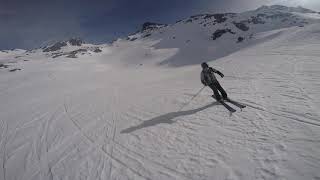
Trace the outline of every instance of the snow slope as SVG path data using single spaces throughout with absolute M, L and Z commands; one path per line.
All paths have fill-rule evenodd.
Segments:
M 320 24 L 315 21 L 303 27 L 293 26 L 278 27 L 256 31 L 251 41 L 234 48 L 230 52 L 210 58 L 212 48 L 205 52 L 209 57 L 203 56 L 202 48 L 190 50 L 190 55 L 179 43 L 173 44 L 160 38 L 151 37 L 133 40 L 118 40 L 112 45 L 100 45 L 102 52 L 95 54 L 88 54 L 74 58 L 61 57 L 52 58 L 38 49 L 33 52 L 0 53 L 0 62 L 10 66 L 0 69 L 0 179 L 6 180 L 19 179 L 27 180 L 88 179 L 222 179 L 294 179 L 320 179 L 320 75 L 319 70 Z M 225 73 L 225 78 L 219 79 L 231 98 L 247 105 L 246 108 L 231 115 L 225 108 L 209 97 L 213 93 L 207 88 L 189 104 L 185 106 L 192 97 L 201 87 L 199 76 L 201 59 L 196 61 L 194 57 L 214 59 L 209 64 Z M 202 37 L 197 30 L 190 34 L 194 42 Z M 206 47 L 207 35 L 205 39 L 191 46 Z M 169 64 L 177 66 L 159 66 L 159 64 Z M 20 71 L 8 72 L 17 67 Z M 236 37 L 230 36 L 229 44 Z M 182 62 L 183 57 L 187 63 Z

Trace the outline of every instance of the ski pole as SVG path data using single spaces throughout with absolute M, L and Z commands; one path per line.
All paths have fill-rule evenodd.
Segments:
M 202 91 L 206 86 L 203 86 L 190 100 L 189 102 L 181 107 L 178 112 L 180 111 L 191 103 Z

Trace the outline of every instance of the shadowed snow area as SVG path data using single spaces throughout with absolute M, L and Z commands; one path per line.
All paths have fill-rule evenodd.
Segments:
M 99 45 L 102 52 L 94 53 L 89 48 L 87 53 L 75 58 L 63 57 L 53 58 L 39 49 L 27 55 L 21 50 L 0 52 L 0 64 L 9 65 L 0 67 L 0 179 L 7 180 L 21 179 L 25 180 L 110 179 L 145 179 L 154 180 L 225 179 L 232 180 L 265 179 L 269 180 L 280 179 L 300 180 L 305 179 L 320 180 L 320 51 L 320 23 L 311 23 L 302 27 L 283 27 L 255 33 L 251 41 L 234 51 L 217 57 L 202 56 L 202 49 L 188 49 L 188 54 L 181 55 L 178 46 L 151 38 L 143 40 L 120 40 L 111 45 Z M 211 98 L 212 92 L 207 88 L 188 105 L 190 100 L 202 86 L 200 82 L 200 63 L 203 59 L 213 60 L 208 63 L 222 72 L 226 76 L 219 80 L 228 93 L 230 98 L 247 105 L 242 111 L 234 106 L 238 111 L 230 115 L 228 110 Z M 183 56 L 187 63 L 182 66 L 182 59 L 176 59 L 178 67 L 168 66 L 174 56 Z M 14 67 L 22 70 L 10 72 Z

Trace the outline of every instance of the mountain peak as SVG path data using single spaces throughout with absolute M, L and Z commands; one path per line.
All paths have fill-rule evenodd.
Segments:
M 145 22 L 142 26 L 142 30 L 141 30 L 142 32 L 148 30 L 152 30 L 167 26 L 166 24 L 155 23 L 151 22 Z
M 79 38 L 71 38 L 67 41 L 70 45 L 75 46 L 80 46 L 85 42 L 81 39 Z
M 80 46 L 85 42 L 79 38 L 71 38 L 69 39 L 64 41 L 56 42 L 55 44 L 47 46 L 43 48 L 43 52 L 50 52 L 59 50 L 63 47 L 67 46 L 68 44 L 72 46 Z

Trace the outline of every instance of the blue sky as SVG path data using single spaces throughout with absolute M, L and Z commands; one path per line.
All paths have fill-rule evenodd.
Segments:
M 292 6 L 301 5 L 305 7 L 320 11 L 320 0 L 54 0 L 0 0 L 0 49 L 24 48 L 25 49 L 35 48 L 47 43 L 72 37 L 80 37 L 89 42 L 98 43 L 107 42 L 137 30 L 143 22 L 149 21 L 163 23 L 172 23 L 177 20 L 185 18 L 191 15 L 200 13 L 229 12 L 241 12 L 247 10 L 256 8 L 262 5 L 281 4 Z

